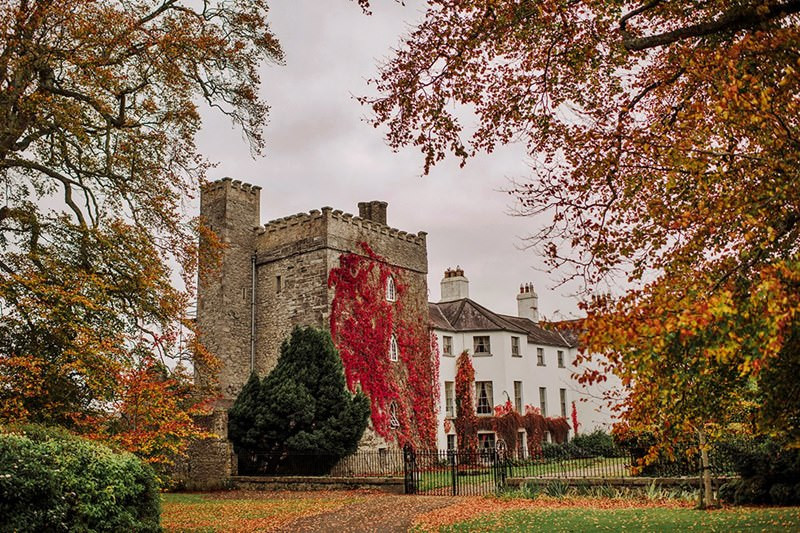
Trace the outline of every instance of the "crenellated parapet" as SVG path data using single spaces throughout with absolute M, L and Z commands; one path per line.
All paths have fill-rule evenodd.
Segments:
M 247 193 L 254 195 L 258 195 L 261 188 L 260 186 L 254 185 L 238 180 L 234 180 L 229 177 L 225 177 L 225 178 L 204 184 L 201 188 L 202 192 L 207 194 L 226 189 L 241 191 Z

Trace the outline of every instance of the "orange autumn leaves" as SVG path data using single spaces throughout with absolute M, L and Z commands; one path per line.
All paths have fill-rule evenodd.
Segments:
M 523 142 L 531 157 L 532 178 L 515 184 L 511 192 L 523 213 L 544 216 L 531 241 L 565 280 L 580 279 L 585 287 L 584 357 L 601 353 L 607 360 L 606 370 L 618 374 L 630 393 L 620 412 L 629 423 L 659 432 L 668 440 L 691 428 L 729 424 L 800 441 L 797 416 L 775 416 L 779 404 L 797 411 L 796 395 L 787 405 L 774 391 L 792 392 L 788 385 L 800 363 L 797 346 L 800 306 L 800 128 L 800 33 L 795 2 L 710 2 L 690 6 L 676 0 L 642 3 L 484 0 L 457 3 L 432 0 L 423 18 L 373 83 L 379 95 L 361 100 L 373 107 L 375 124 L 387 124 L 389 145 L 419 147 L 427 170 L 450 153 L 464 164 L 477 152 L 492 152 L 499 143 Z

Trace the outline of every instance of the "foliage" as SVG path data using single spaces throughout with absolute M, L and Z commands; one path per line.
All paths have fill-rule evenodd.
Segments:
M 575 435 L 571 442 L 592 456 L 611 457 L 618 457 L 621 451 L 616 444 L 612 436 L 600 429 L 595 429 L 594 432 Z
M 129 452 L 115 453 L 106 446 L 73 436 L 64 431 L 34 426 L 24 426 L 13 429 L 7 428 L 0 435 L 0 514 L 3 518 L 3 529 L 13 531 L 159 531 L 160 497 L 156 478 L 151 468 Z
M 575 435 L 577 436 L 580 425 L 578 421 L 577 409 L 575 401 L 572 401 L 571 414 L 572 427 Z
M 334 290 L 330 321 L 331 334 L 342 358 L 348 386 L 352 391 L 358 386 L 370 398 L 372 426 L 378 434 L 388 439 L 396 439 L 400 446 L 409 443 L 426 448 L 435 448 L 438 398 L 438 348 L 435 343 L 435 336 L 428 331 L 427 308 L 418 308 L 427 301 L 410 292 L 400 270 L 390 266 L 363 241 L 360 246 L 364 254 L 341 254 L 338 266 L 330 271 L 328 283 Z M 391 361 L 388 355 L 392 334 L 396 339 L 400 364 Z M 396 295 L 395 302 L 387 301 L 385 291 L 389 276 L 394 280 Z M 393 429 L 390 424 L 390 404 L 395 404 L 399 427 Z
M 800 495 L 797 491 L 800 487 L 800 450 L 786 448 L 780 443 L 768 438 L 760 439 L 732 439 L 718 444 L 722 451 L 731 461 L 736 472 L 742 478 L 727 482 L 719 489 L 719 498 L 723 501 L 736 504 L 771 503 L 777 505 L 800 504 Z
M 455 425 L 458 450 L 465 452 L 469 456 L 477 450 L 477 441 L 478 419 L 475 411 L 474 392 L 475 373 L 471 358 L 465 349 L 459 356 L 456 362 L 455 391 Z
M 194 362 L 213 367 L 213 360 L 195 341 L 192 322 L 184 319 L 196 276 L 198 235 L 214 249 L 219 243 L 198 221 L 187 221 L 185 201 L 193 198 L 208 165 L 196 151 L 195 136 L 201 122 L 198 110 L 201 103 L 222 111 L 241 127 L 257 152 L 264 146 L 260 131 L 268 108 L 258 98 L 258 65 L 264 60 L 281 61 L 282 51 L 267 27 L 265 0 L 194 2 L 179 0 L 10 0 L 0 4 L 0 116 L 0 355 L 0 420 L 60 424 L 88 434 L 109 436 L 147 458 L 158 457 L 168 440 L 171 453 L 185 449 L 187 435 L 202 433 L 185 418 L 203 399 L 184 394 L 189 381 L 183 371 L 142 384 L 131 383 L 158 367 L 157 373 Z M 164 408 L 183 412 L 170 422 L 166 413 L 156 414 L 164 423 L 148 422 L 146 431 L 129 417 L 133 390 L 150 388 L 149 400 L 157 410 L 155 397 L 165 398 Z M 185 291 L 173 287 L 171 265 L 179 265 Z M 125 406 L 122 413 L 110 411 L 110 407 Z
M 793 387 L 798 350 L 791 334 L 800 311 L 800 191 L 796 186 L 800 169 L 800 126 L 799 3 L 795 0 L 687 3 L 676 0 L 640 2 L 478 0 L 467 2 L 429 0 L 427 12 L 374 82 L 379 96 L 361 99 L 375 111 L 374 124 L 387 124 L 390 147 L 415 145 L 423 152 L 425 171 L 451 152 L 464 163 L 472 156 L 509 142 L 523 142 L 532 159 L 533 178 L 513 188 L 521 213 L 546 215 L 549 220 L 532 239 L 546 254 L 549 267 L 564 269 L 564 279 L 582 278 L 588 291 L 582 361 L 601 353 L 629 391 L 621 415 L 633 425 L 658 429 L 656 442 L 668 442 L 685 431 L 710 431 L 709 424 L 724 424 L 736 419 L 754 387 L 759 432 L 796 434 L 795 423 L 781 414 L 782 390 Z M 606 294 L 607 288 L 625 285 L 625 295 Z M 770 366 L 780 371 L 767 377 Z M 586 379 L 603 379 L 602 372 Z
M 327 332 L 309 327 L 296 327 L 289 338 L 283 342 L 276 367 L 262 380 L 253 374 L 229 411 L 228 435 L 238 453 L 266 452 L 281 461 L 283 453 L 290 453 L 327 456 L 331 461 L 330 467 L 339 459 L 355 451 L 366 426 L 369 415 L 369 400 L 361 391 L 353 395 L 347 390 L 341 360 Z

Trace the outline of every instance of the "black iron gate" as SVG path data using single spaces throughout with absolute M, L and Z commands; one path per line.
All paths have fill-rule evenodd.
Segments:
M 404 448 L 405 494 L 446 495 L 482 495 L 494 492 L 505 486 L 509 465 L 503 449 L 487 448 L 474 451 L 438 450 L 415 450 L 408 445 Z

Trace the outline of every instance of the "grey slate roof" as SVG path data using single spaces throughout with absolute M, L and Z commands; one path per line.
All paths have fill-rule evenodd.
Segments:
M 545 329 L 529 319 L 499 314 L 493 312 L 474 301 L 467 298 L 448 302 L 433 303 L 429 302 L 430 325 L 434 328 L 444 330 L 458 332 L 499 330 L 526 335 L 529 343 L 562 347 L 572 347 L 576 345 L 576 339 L 571 335 L 554 330 Z

